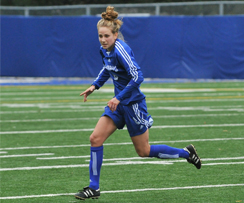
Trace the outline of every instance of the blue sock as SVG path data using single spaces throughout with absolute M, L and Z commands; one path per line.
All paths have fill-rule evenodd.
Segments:
M 150 157 L 155 157 L 163 159 L 176 158 L 189 158 L 189 153 L 187 152 L 183 149 L 175 148 L 165 145 L 151 145 L 150 150 L 149 158 Z
M 99 188 L 100 172 L 102 166 L 103 158 L 103 146 L 99 146 L 101 147 L 91 147 L 91 155 L 89 168 L 90 176 L 90 183 L 89 187 L 95 190 L 97 190 Z

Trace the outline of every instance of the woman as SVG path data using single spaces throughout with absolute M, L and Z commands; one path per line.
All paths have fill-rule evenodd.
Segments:
M 103 68 L 91 86 L 87 90 L 80 94 L 80 96 L 84 96 L 84 102 L 86 102 L 89 95 L 96 89 L 99 89 L 111 77 L 113 81 L 115 96 L 108 102 L 104 112 L 98 122 L 90 137 L 91 149 L 91 154 L 89 170 L 90 174 L 90 185 L 77 193 L 74 197 L 84 200 L 90 198 L 98 198 L 100 195 L 99 183 L 100 175 L 100 171 L 103 159 L 103 144 L 108 137 L 117 129 L 122 129 L 126 123 L 126 125 L 136 151 L 140 157 L 174 158 L 185 158 L 188 162 L 194 164 L 199 170 L 201 167 L 201 161 L 197 154 L 193 145 L 190 145 L 183 149 L 173 148 L 166 145 L 149 145 L 149 129 L 153 123 L 151 116 L 148 116 L 147 107 L 145 100 L 145 96 L 140 90 L 140 85 L 143 81 L 143 75 L 140 68 L 135 60 L 134 55 L 130 47 L 121 39 L 123 37 L 119 31 L 123 21 L 117 19 L 118 14 L 113 7 L 108 6 L 105 12 L 102 13 L 102 18 L 97 24 L 98 34 L 101 45 L 100 51 L 103 61 Z

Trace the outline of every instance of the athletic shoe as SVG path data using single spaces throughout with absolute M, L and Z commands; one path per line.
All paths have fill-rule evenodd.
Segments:
M 189 158 L 187 160 L 188 162 L 194 164 L 198 170 L 199 169 L 201 168 L 201 160 L 199 156 L 198 157 L 197 152 L 195 148 L 192 144 L 189 145 L 183 149 L 189 153 Z
M 100 198 L 100 189 L 96 190 L 93 190 L 93 189 L 89 187 L 85 187 L 85 188 L 82 189 L 84 190 L 79 190 L 79 192 L 75 194 L 75 198 L 78 199 L 83 200 L 91 198 L 94 199 L 98 199 L 99 196 Z

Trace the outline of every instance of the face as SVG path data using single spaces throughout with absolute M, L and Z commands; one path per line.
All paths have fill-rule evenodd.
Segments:
M 107 27 L 99 27 L 98 30 L 99 42 L 101 43 L 102 47 L 108 51 L 111 51 L 113 48 L 116 40 L 118 36 L 118 33 L 113 34 L 111 30 Z

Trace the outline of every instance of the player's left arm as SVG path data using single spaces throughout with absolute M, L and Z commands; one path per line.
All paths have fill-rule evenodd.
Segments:
M 141 84 L 143 81 L 144 80 L 142 72 L 140 68 L 135 60 L 133 52 L 131 50 L 127 50 L 126 52 L 125 48 L 122 53 L 123 54 L 118 54 L 118 58 L 117 56 L 119 62 L 126 70 L 128 74 L 128 75 L 131 79 L 127 85 L 116 97 L 119 101 L 121 101 L 131 96 L 131 92 L 135 89 L 138 89 Z

